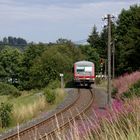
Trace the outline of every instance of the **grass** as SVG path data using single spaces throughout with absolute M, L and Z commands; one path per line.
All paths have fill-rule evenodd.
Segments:
M 113 86 L 118 89 L 118 92 L 116 96 L 119 98 L 121 97 L 123 93 L 127 92 L 131 87 L 133 85 L 139 81 L 140 79 L 140 72 L 139 71 L 135 71 L 137 72 L 134 72 L 130 74 L 124 74 L 124 75 L 117 78 L 113 81 Z
M 42 112 L 46 112 L 55 108 L 56 108 L 57 105 L 62 102 L 65 96 L 64 91 L 65 90 L 60 89 L 56 89 L 56 99 L 54 103 L 55 104 L 49 104 L 47 103 L 43 94 L 41 94 L 41 91 L 39 94 L 32 92 L 34 91 L 29 92 L 25 91 L 22 93 L 22 96 L 15 98 L 11 98 L 11 96 L 0 96 L 0 102 L 8 102 L 12 104 L 13 104 L 13 111 L 12 122 L 10 127 L 17 126 L 15 125 L 20 124 L 26 122 L 31 119 L 36 117 Z M 4 131 L 6 129 L 1 129 L 0 127 L 0 132 Z
M 63 140 L 70 140 L 68 139 L 75 140 L 89 140 L 93 139 L 98 140 L 139 140 L 140 138 L 140 98 L 135 96 L 130 97 L 132 98 L 128 98 L 123 101 L 119 99 L 114 99 L 112 103 L 112 107 L 111 111 L 107 106 L 104 110 L 100 110 L 98 109 L 93 106 L 93 110 L 92 117 L 89 118 L 89 117 L 84 114 L 84 116 L 80 116 L 79 122 L 78 120 L 73 119 L 73 123 L 69 122 L 70 128 L 66 133 L 64 131 L 60 133 L 60 131 L 56 132 L 56 137 L 54 138 L 48 138 L 54 140 L 54 139 Z M 134 77 L 138 77 L 139 73 L 134 74 L 133 72 L 133 76 L 129 75 L 127 76 L 129 77 L 124 76 L 124 80 L 122 75 L 120 79 L 122 81 L 118 81 L 119 85 L 120 86 L 121 86 L 121 91 L 123 91 L 122 89 L 129 89 L 130 85 L 134 84 L 135 82 L 139 80 L 139 78 L 135 79 Z M 59 131 L 59 124 L 57 119 L 56 117 L 56 122 L 53 123 L 57 124 L 57 127 Z M 63 93 L 62 91 L 61 91 L 59 95 L 61 100 Z M 100 86 L 105 87 L 105 83 Z M 128 80 L 129 81 L 131 82 L 129 84 Z M 58 101 L 55 102 L 59 102 L 59 99 Z M 119 80 L 119 78 L 118 79 L 115 80 Z M 123 94 L 123 93 L 124 92 L 120 93 Z M 126 81 L 127 78 L 127 83 Z M 47 137 L 46 140 L 48 139 Z
M 41 112 L 45 110 L 47 110 L 47 106 L 48 106 L 44 98 L 45 97 L 38 97 L 38 99 L 35 99 L 34 102 L 26 104 L 23 104 L 18 107 L 16 103 L 15 107 L 14 105 L 13 116 L 14 121 L 13 122 L 17 123 L 15 124 L 25 122 L 30 119 L 35 117 L 36 116 Z M 27 102 L 26 100 L 25 103 Z
M 98 83 L 96 86 L 99 87 L 99 88 L 105 90 L 103 91 L 107 91 L 107 80 L 103 79 L 102 79 L 99 85 Z
M 56 138 L 54 139 L 60 139 L 65 140 L 69 139 L 76 140 L 89 140 L 93 139 L 98 140 L 139 140 L 140 138 L 140 97 L 134 96 L 138 94 L 134 94 L 131 98 L 128 98 L 123 101 L 119 98 L 113 100 L 112 105 L 112 109 L 110 110 L 107 106 L 105 110 L 100 110 L 97 108 L 93 107 L 93 111 L 92 118 L 90 118 L 86 116 L 82 117 L 81 115 L 80 120 L 82 121 L 78 121 L 74 120 L 74 123 L 70 123 L 70 127 L 69 132 L 66 133 L 68 134 L 62 132 L 60 135 L 59 132 L 56 132 Z M 138 81 L 140 80 L 140 72 L 135 72 L 131 74 L 127 74 L 118 78 L 113 81 L 113 83 L 118 90 L 119 92 L 116 94 L 121 95 L 128 90 L 134 84 Z M 102 82 L 98 87 L 105 89 L 106 89 L 106 82 Z M 140 92 L 140 91 L 135 90 L 136 92 Z
M 89 140 L 93 139 L 98 140 L 139 140 L 140 138 L 140 97 L 139 99 L 134 97 L 133 99 L 129 100 L 124 103 L 121 102 L 118 109 L 118 102 L 116 105 L 116 101 L 113 105 L 113 110 L 110 110 L 107 108 L 103 111 L 94 108 L 93 114 L 93 118 L 90 118 L 84 114 L 84 116 L 80 116 L 79 122 L 78 120 L 73 119 L 73 123 L 69 122 L 70 128 L 67 132 L 61 131 L 59 131 L 59 124 L 57 118 L 54 120 L 56 121 L 54 125 L 56 125 L 57 123 L 58 132 L 55 133 L 55 138 L 51 137 L 53 138 L 48 137 L 45 139 L 56 140 L 54 139 L 63 140 Z

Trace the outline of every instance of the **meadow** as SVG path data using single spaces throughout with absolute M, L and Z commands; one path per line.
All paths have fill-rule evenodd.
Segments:
M 24 123 L 32 119 L 37 117 L 43 112 L 47 112 L 54 109 L 55 108 L 63 101 L 66 95 L 65 93 L 64 95 L 64 90 L 57 88 L 59 89 L 55 89 L 56 97 L 56 98 L 53 104 L 49 104 L 45 99 L 44 94 L 42 92 L 44 91 L 32 91 L 34 90 L 28 91 L 23 91 L 21 96 L 17 97 L 17 98 L 6 95 L 0 96 L 0 103 L 3 102 L 12 104 L 13 106 L 12 114 L 11 119 L 11 123 L 9 127 L 7 128 L 0 128 L 0 130 L 1 132 L 6 130 L 12 127 L 17 125 L 18 124 Z

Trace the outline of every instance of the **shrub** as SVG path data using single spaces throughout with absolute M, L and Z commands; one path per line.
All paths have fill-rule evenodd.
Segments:
M 113 86 L 117 88 L 118 90 L 117 96 L 120 97 L 124 94 L 123 93 L 127 92 L 130 90 L 128 89 L 132 87 L 132 85 L 133 85 L 139 81 L 140 79 L 140 71 L 135 71 L 137 72 L 134 72 L 130 74 L 126 74 L 123 76 L 118 77 L 117 79 L 113 80 Z
M 56 80 L 53 80 L 55 81 L 51 81 L 48 85 L 48 88 L 51 89 L 55 89 L 60 87 L 60 81 Z
M 76 86 L 76 83 L 74 83 L 74 80 L 70 80 L 72 81 L 67 82 L 65 86 L 67 88 L 72 88 Z
M 123 97 L 130 98 L 134 96 L 134 95 L 138 97 L 140 97 L 140 81 L 138 81 L 138 82 L 131 86 L 129 90 L 130 91 L 124 92 Z
M 96 85 L 97 84 L 101 84 L 101 78 L 100 77 L 96 77 L 95 80 Z
M 115 97 L 118 91 L 118 89 L 114 87 L 113 86 L 112 93 L 112 97 Z
M 21 94 L 17 88 L 12 85 L 11 85 L 4 83 L 0 82 L 0 95 L 11 95 L 15 97 L 22 95 Z
M 49 88 L 45 88 L 44 93 L 46 100 L 48 103 L 54 103 L 56 96 L 54 90 L 53 90 Z
M 11 119 L 11 115 L 12 109 L 13 106 L 11 104 L 7 103 L 1 103 L 0 110 L 0 117 L 2 129 L 4 127 L 8 127 L 10 123 Z

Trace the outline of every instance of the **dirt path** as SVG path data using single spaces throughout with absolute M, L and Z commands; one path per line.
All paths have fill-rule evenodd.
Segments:
M 103 109 L 107 104 L 107 95 L 106 91 L 102 88 L 98 86 L 94 85 L 93 88 L 93 89 L 95 92 L 95 102 L 94 102 L 96 107 L 101 108 L 99 109 Z

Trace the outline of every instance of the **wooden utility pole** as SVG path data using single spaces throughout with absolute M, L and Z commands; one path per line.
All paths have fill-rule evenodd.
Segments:
M 107 66 L 108 70 L 107 77 L 107 82 L 108 80 L 107 86 L 108 100 L 107 102 L 110 108 L 112 108 L 111 103 L 111 18 L 115 18 L 109 14 L 108 13 L 107 17 L 104 18 L 104 20 L 107 19 L 108 25 L 107 23 L 108 31 L 108 46 L 107 50 L 109 51 L 107 51 L 108 57 L 107 62 L 108 68 Z
M 108 27 L 108 88 L 107 86 L 108 94 L 108 104 L 110 108 L 111 106 L 111 15 L 109 14 L 107 15 Z
M 112 52 L 112 64 L 113 62 L 112 69 L 112 77 L 114 80 L 115 76 L 115 40 L 113 41 Z
M 105 71 L 104 76 L 105 74 L 105 81 L 107 77 L 107 60 L 105 58 Z

